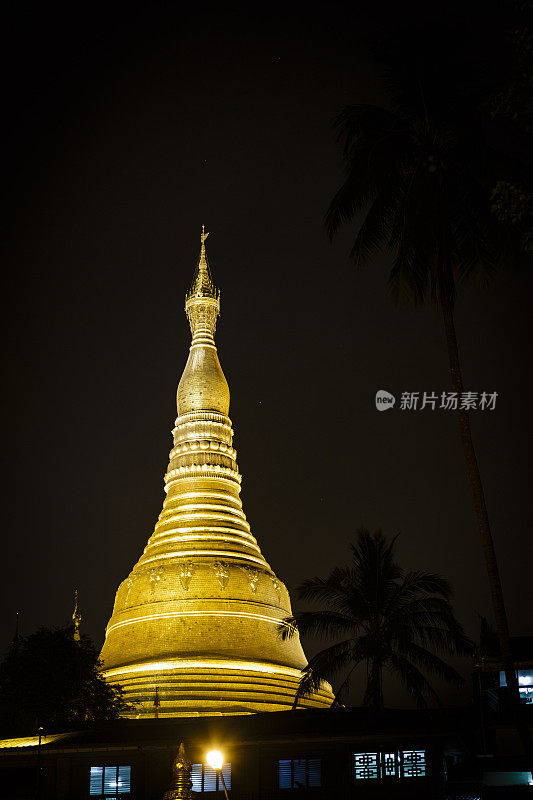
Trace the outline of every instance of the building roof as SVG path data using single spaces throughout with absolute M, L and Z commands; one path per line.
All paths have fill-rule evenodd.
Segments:
M 114 748 L 146 747 L 172 745 L 184 740 L 187 746 L 213 742 L 226 743 L 227 747 L 274 743 L 283 741 L 316 742 L 347 740 L 366 740 L 394 741 L 407 739 L 448 738 L 460 727 L 455 713 L 436 711 L 429 712 L 413 710 L 387 710 L 377 714 L 366 708 L 304 709 L 296 711 L 267 712 L 247 715 L 128 720 L 124 719 L 99 724 L 81 731 L 53 734 L 42 739 L 42 746 L 48 750 L 57 748 L 50 745 L 60 745 L 61 749 Z M 0 740 L 0 746 L 3 750 L 23 747 L 32 748 L 39 743 L 37 737 Z M 458 713 L 469 715 L 469 709 L 462 709 Z

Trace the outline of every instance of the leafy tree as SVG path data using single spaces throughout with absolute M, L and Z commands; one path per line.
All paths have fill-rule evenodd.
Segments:
M 482 104 L 482 108 L 500 128 L 500 136 L 505 139 L 508 148 L 510 144 L 526 152 L 530 150 L 531 132 L 533 128 L 533 31 L 530 23 L 533 0 L 513 0 L 509 3 L 510 19 L 505 29 L 503 46 L 504 60 L 499 59 L 498 80 L 493 90 Z M 533 254 L 533 197 L 530 170 L 523 170 L 520 175 L 514 176 L 514 181 L 499 179 L 491 189 L 491 210 L 497 219 L 513 229 L 520 239 L 524 252 Z
M 488 145 L 484 124 L 488 116 L 481 108 L 491 89 L 486 63 L 469 63 L 471 42 L 462 42 L 441 27 L 439 40 L 418 29 L 410 38 L 405 30 L 382 50 L 386 78 L 391 97 L 390 109 L 369 105 L 355 105 L 345 108 L 335 122 L 343 150 L 347 178 L 333 199 L 324 220 L 329 237 L 334 237 L 343 224 L 362 218 L 350 253 L 357 266 L 367 264 L 380 248 L 395 254 L 389 281 L 395 297 L 403 294 L 417 302 L 430 301 L 443 317 L 452 385 L 459 399 L 464 388 L 454 318 L 454 306 L 458 282 L 481 276 L 487 277 L 521 251 L 521 242 L 516 240 L 513 229 L 492 212 L 491 192 L 500 180 L 516 186 L 517 164 Z M 512 656 L 502 588 L 482 482 L 472 438 L 468 411 L 459 405 L 457 410 L 460 434 L 490 586 L 493 611 L 514 711 L 524 746 L 531 759 L 531 741 L 519 702 L 518 684 Z
M 26 734 L 42 726 L 48 732 L 82 726 L 86 723 L 117 718 L 126 707 L 121 691 L 115 689 L 106 683 L 99 672 L 98 652 L 91 640 L 83 634 L 77 643 L 73 637 L 73 626 L 56 628 L 41 628 L 27 637 L 18 637 L 0 666 L 0 726 L 4 735 Z
M 498 180 L 491 191 L 491 209 L 497 220 L 514 228 L 521 238 L 524 251 L 528 253 L 533 253 L 533 194 L 522 185 L 514 184 L 508 181 Z
M 321 604 L 320 610 L 302 611 L 284 621 L 296 626 L 301 635 L 314 634 L 336 642 L 316 654 L 304 670 L 295 702 L 296 707 L 299 698 L 317 689 L 322 678 L 332 679 L 340 673 L 343 677 L 336 699 L 348 689 L 352 674 L 359 665 L 365 665 L 367 679 L 363 703 L 376 709 L 384 708 L 383 673 L 387 671 L 398 677 L 419 706 L 425 707 L 430 699 L 438 702 L 438 696 L 425 675 L 434 675 L 459 687 L 464 682 L 462 676 L 438 655 L 471 654 L 472 644 L 455 617 L 450 603 L 451 587 L 441 575 L 423 571 L 405 572 L 395 560 L 396 537 L 388 541 L 379 530 L 372 534 L 363 526 L 357 533 L 356 545 L 351 545 L 352 564 L 334 568 L 327 578 L 317 577 L 303 581 L 297 589 L 299 598 Z M 280 634 L 284 639 L 294 634 L 294 629 L 281 626 Z
M 533 124 L 533 33 L 531 25 L 532 0 L 511 0 L 508 4 L 509 18 L 503 30 L 502 55 L 498 61 L 497 76 L 494 87 L 485 101 L 483 106 L 493 118 L 502 118 L 511 121 L 525 132 L 531 132 Z

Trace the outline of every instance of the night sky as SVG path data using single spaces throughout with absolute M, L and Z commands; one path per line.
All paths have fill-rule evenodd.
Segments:
M 488 589 L 455 415 L 446 411 L 376 412 L 375 391 L 451 391 L 442 321 L 430 307 L 395 306 L 387 288 L 388 254 L 358 273 L 347 258 L 355 226 L 330 244 L 321 227 L 325 211 L 344 174 L 332 125 L 343 105 L 359 102 L 389 102 L 369 42 L 399 21 L 393 5 L 365 3 L 270 5 L 254 17 L 247 6 L 202 5 L 195 9 L 174 3 L 133 3 L 100 10 L 97 5 L 14 4 L 3 21 L 4 189 L 4 387 L 2 391 L 4 462 L 1 650 L 9 644 L 19 609 L 22 633 L 69 621 L 75 587 L 79 590 L 84 630 L 101 644 L 116 590 L 142 552 L 161 508 L 177 388 L 191 339 L 182 306 L 198 255 L 202 223 L 209 231 L 208 256 L 223 308 L 216 335 L 220 360 L 229 383 L 245 513 L 268 561 L 293 594 L 298 581 L 347 561 L 349 543 L 360 525 L 400 534 L 399 556 L 404 567 L 439 571 L 453 581 L 457 614 L 472 636 L 478 636 L 478 614 L 491 615 Z M 501 273 L 487 290 L 478 286 L 460 290 L 457 325 L 466 389 L 499 392 L 495 412 L 474 412 L 472 424 L 495 539 L 512 634 L 531 634 L 530 452 L 531 390 L 527 388 L 530 283 L 524 273 Z M 495 27 L 447 6 L 446 21 L 489 41 Z M 427 22 L 428 36 L 439 35 L 439 8 Z M 402 702 L 394 687 L 386 701 Z

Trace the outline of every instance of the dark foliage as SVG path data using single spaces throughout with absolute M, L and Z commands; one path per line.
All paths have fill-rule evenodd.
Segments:
M 77 728 L 92 722 L 117 718 L 125 706 L 121 693 L 105 683 L 98 670 L 98 652 L 91 640 L 83 635 L 78 643 L 73 638 L 73 628 L 69 626 L 60 628 L 42 628 L 27 637 L 18 637 L 0 666 L 0 729 L 4 737 L 33 733 L 41 725 L 46 733 Z
M 357 227 L 351 255 L 358 266 L 369 263 L 378 250 L 389 251 L 394 257 L 389 279 L 394 295 L 404 293 L 418 303 L 428 300 L 442 312 L 453 389 L 460 398 L 464 388 L 454 317 L 454 304 L 459 283 L 480 277 L 486 280 L 498 267 L 531 262 L 531 162 L 516 138 L 509 146 L 516 120 L 498 131 L 495 121 L 513 116 L 503 102 L 490 103 L 501 91 L 508 99 L 517 95 L 510 87 L 517 60 L 510 57 L 504 34 L 493 26 L 492 41 L 472 34 L 465 26 L 458 30 L 442 22 L 438 39 L 420 26 L 398 31 L 380 50 L 391 100 L 389 109 L 360 104 L 345 108 L 336 121 L 347 177 L 332 201 L 326 216 L 326 230 L 332 238 L 345 223 L 355 222 Z M 513 711 L 529 766 L 533 768 L 533 744 L 520 701 L 499 570 L 480 471 L 474 447 L 468 410 L 459 405 L 457 411 L 460 435 L 490 587 L 493 610 Z M 516 3 L 512 12 L 523 13 L 522 3 Z M 529 38 L 522 24 L 526 46 Z
M 330 204 L 326 217 L 326 230 L 332 238 L 343 224 L 364 215 L 350 253 L 357 265 L 365 265 L 378 250 L 389 250 L 395 254 L 390 279 L 394 294 L 406 293 L 419 303 L 429 297 L 435 305 L 453 305 L 458 281 L 488 275 L 504 264 L 523 262 L 526 245 L 526 204 L 530 197 L 528 169 L 516 147 L 512 157 L 498 127 L 492 127 L 487 104 L 499 87 L 498 76 L 469 40 L 455 31 L 441 30 L 438 41 L 427 35 L 427 31 L 416 28 L 401 32 L 378 49 L 384 65 L 384 76 L 392 99 L 389 108 L 358 104 L 345 108 L 335 122 L 346 168 L 346 179 Z M 516 187 L 512 208 L 501 187 Z M 512 212 L 514 225 L 506 224 Z
M 342 567 L 336 567 L 327 578 L 316 577 L 305 581 L 297 588 L 299 598 L 320 604 L 321 610 L 300 612 L 286 620 L 296 626 L 301 634 L 313 634 L 336 642 L 313 657 L 304 671 L 297 699 L 318 688 L 323 677 L 330 680 L 340 674 L 343 678 L 336 697 L 347 690 L 352 672 L 361 664 L 365 667 L 367 680 L 363 703 L 376 708 L 383 707 L 383 672 L 387 671 L 397 676 L 419 706 L 426 706 L 429 700 L 438 701 L 438 696 L 425 675 L 434 675 L 458 686 L 463 684 L 462 676 L 437 655 L 468 654 L 472 652 L 472 644 L 455 617 L 450 603 L 451 587 L 441 575 L 423 571 L 405 572 L 395 560 L 395 538 L 387 540 L 379 530 L 372 534 L 365 527 L 358 530 L 356 545 L 351 545 L 353 562 Z M 293 628 L 280 627 L 280 635 L 285 638 L 293 633 Z

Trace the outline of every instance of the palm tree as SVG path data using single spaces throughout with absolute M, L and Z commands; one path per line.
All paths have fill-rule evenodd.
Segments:
M 442 313 L 452 385 L 458 399 L 457 409 L 460 437 L 473 497 L 479 533 L 489 580 L 493 611 L 512 704 L 523 744 L 531 760 L 531 741 L 520 706 L 519 693 L 500 578 L 481 477 L 472 438 L 468 411 L 460 403 L 464 387 L 454 320 L 454 305 L 457 282 L 481 275 L 488 276 L 514 253 L 509 233 L 491 212 L 490 190 L 504 174 L 511 174 L 514 166 L 491 150 L 487 144 L 479 108 L 488 90 L 473 72 L 468 73 L 464 63 L 453 63 L 451 42 L 442 35 L 446 50 L 440 51 L 432 38 L 430 42 L 431 54 L 424 52 L 423 43 L 429 40 L 425 31 L 425 39 L 400 42 L 401 53 L 390 48 L 386 76 L 392 99 L 390 109 L 369 105 L 355 105 L 345 108 L 335 122 L 343 148 L 347 179 L 332 200 L 325 219 L 326 232 L 332 239 L 343 224 L 363 215 L 350 255 L 358 266 L 366 264 L 382 248 L 395 254 L 389 281 L 394 295 L 406 294 L 416 302 L 428 300 Z
M 472 644 L 456 619 L 450 604 L 451 588 L 447 580 L 439 575 L 423 571 L 405 572 L 395 561 L 396 536 L 388 542 L 379 529 L 373 535 L 363 526 L 357 533 L 356 543 L 352 547 L 352 564 L 336 567 L 327 578 L 314 577 L 303 582 L 297 589 L 299 598 L 323 605 L 320 610 L 304 611 L 286 619 L 279 630 L 283 639 L 294 635 L 295 627 L 303 636 L 310 633 L 336 642 L 314 656 L 303 672 L 294 706 L 300 698 L 316 690 L 324 678 L 331 679 L 340 674 L 343 678 L 336 696 L 336 703 L 348 689 L 351 676 L 359 665 L 366 667 L 366 687 L 362 703 L 376 709 L 383 709 L 383 672 L 388 671 L 398 678 L 420 707 L 425 707 L 430 699 L 438 702 L 438 697 L 425 674 L 433 675 L 457 686 L 464 684 L 463 676 L 437 655 L 464 655 L 472 653 Z

